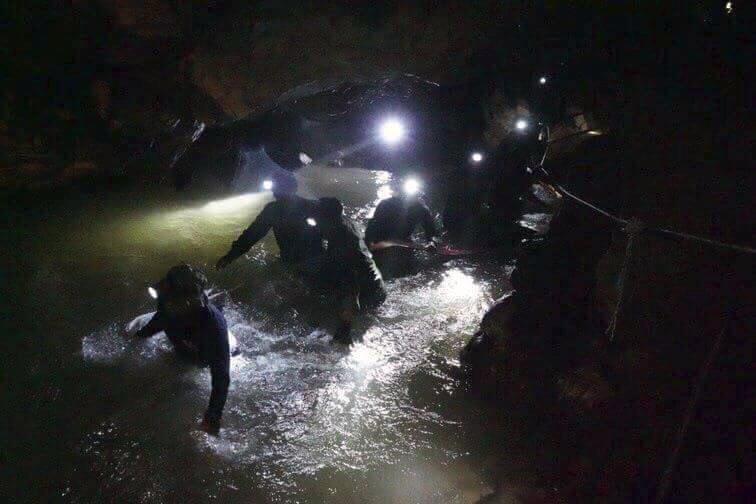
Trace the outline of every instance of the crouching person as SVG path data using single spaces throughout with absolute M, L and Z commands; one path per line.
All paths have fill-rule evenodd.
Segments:
M 230 361 L 229 338 L 226 320 L 221 312 L 208 298 L 205 292 L 206 280 L 203 275 L 185 264 L 170 269 L 165 277 L 154 287 L 157 298 L 157 311 L 150 321 L 136 333 L 137 337 L 148 338 L 161 331 L 165 333 L 179 355 L 203 367 L 209 367 L 211 375 L 212 389 L 207 409 L 199 429 L 216 436 L 219 432 L 222 413 L 227 397 L 230 380 Z

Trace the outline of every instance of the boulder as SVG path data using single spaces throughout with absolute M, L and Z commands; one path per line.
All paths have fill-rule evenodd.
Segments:
M 527 330 L 522 317 L 523 312 L 517 292 L 512 291 L 497 301 L 485 315 L 480 328 L 463 349 L 460 355 L 461 362 L 475 392 L 485 397 L 518 401 L 526 399 L 528 390 L 541 386 L 537 383 L 543 366 L 538 361 L 540 351 L 533 351 L 532 334 Z
M 581 411 L 595 411 L 603 407 L 607 404 L 613 393 L 612 388 L 605 378 L 595 369 L 587 366 L 571 370 L 557 380 L 560 399 L 566 403 L 568 408 L 570 408 Z

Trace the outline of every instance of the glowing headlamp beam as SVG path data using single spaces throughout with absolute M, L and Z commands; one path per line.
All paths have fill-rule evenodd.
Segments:
M 404 124 L 399 119 L 391 118 L 384 121 L 379 128 L 379 135 L 383 142 L 390 146 L 396 145 L 404 139 L 406 134 L 406 130 Z
M 409 178 L 404 182 L 403 186 L 403 190 L 406 194 L 411 196 L 416 194 L 420 191 L 421 187 L 420 183 L 417 179 L 413 178 Z
M 272 180 L 267 179 L 262 182 L 262 186 L 263 190 L 268 191 L 272 190 L 274 185 Z
M 147 290 L 148 290 L 148 294 L 154 299 L 157 299 L 158 297 L 158 293 L 156 289 L 154 287 L 150 286 Z

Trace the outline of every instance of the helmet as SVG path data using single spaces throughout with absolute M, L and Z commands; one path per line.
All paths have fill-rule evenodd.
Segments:
M 192 307 L 205 306 L 208 301 L 205 291 L 207 283 L 207 279 L 201 272 L 197 271 L 187 264 L 183 264 L 173 267 L 168 271 L 166 275 L 157 285 L 158 298 L 164 309 L 177 314 Z

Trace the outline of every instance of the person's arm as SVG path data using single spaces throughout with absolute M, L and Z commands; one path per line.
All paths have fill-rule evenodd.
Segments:
M 209 340 L 208 356 L 212 387 L 208 405 L 203 420 L 202 427 L 207 433 L 215 434 L 219 431 L 222 414 L 227 398 L 230 381 L 230 354 L 227 325 L 217 318 L 223 316 L 213 311 L 215 315 L 206 319 L 201 330 Z
M 379 241 L 378 230 L 379 227 L 385 218 L 384 214 L 387 204 L 385 200 L 378 204 L 374 212 L 373 216 L 368 223 L 365 230 L 364 239 L 368 246 Z
M 136 332 L 135 337 L 146 338 L 150 337 L 162 331 L 165 331 L 166 327 L 166 317 L 159 311 L 157 311 L 146 325 Z
M 347 273 L 347 277 L 338 304 L 338 310 L 339 325 L 334 336 L 334 341 L 347 344 L 351 343 L 351 330 L 353 321 L 360 308 L 359 303 L 359 289 L 356 278 L 356 274 L 351 268 Z
M 378 241 L 377 236 L 375 216 L 368 223 L 365 230 L 365 243 L 369 246 Z
M 251 225 L 233 242 L 229 252 L 218 261 L 216 268 L 221 269 L 229 264 L 245 253 L 268 233 L 274 222 L 276 209 L 273 203 L 269 203 L 262 211 Z
M 227 398 L 230 381 L 230 365 L 228 353 L 224 358 L 220 358 L 214 359 L 210 366 L 212 389 L 207 409 L 204 415 L 203 423 L 207 426 L 208 433 L 217 433 L 220 428 L 220 422 L 222 414 Z
M 423 202 L 417 202 L 418 207 L 417 210 L 420 213 L 422 226 L 424 231 L 425 237 L 427 241 L 431 241 L 439 235 L 439 231 L 434 218 L 429 209 Z

